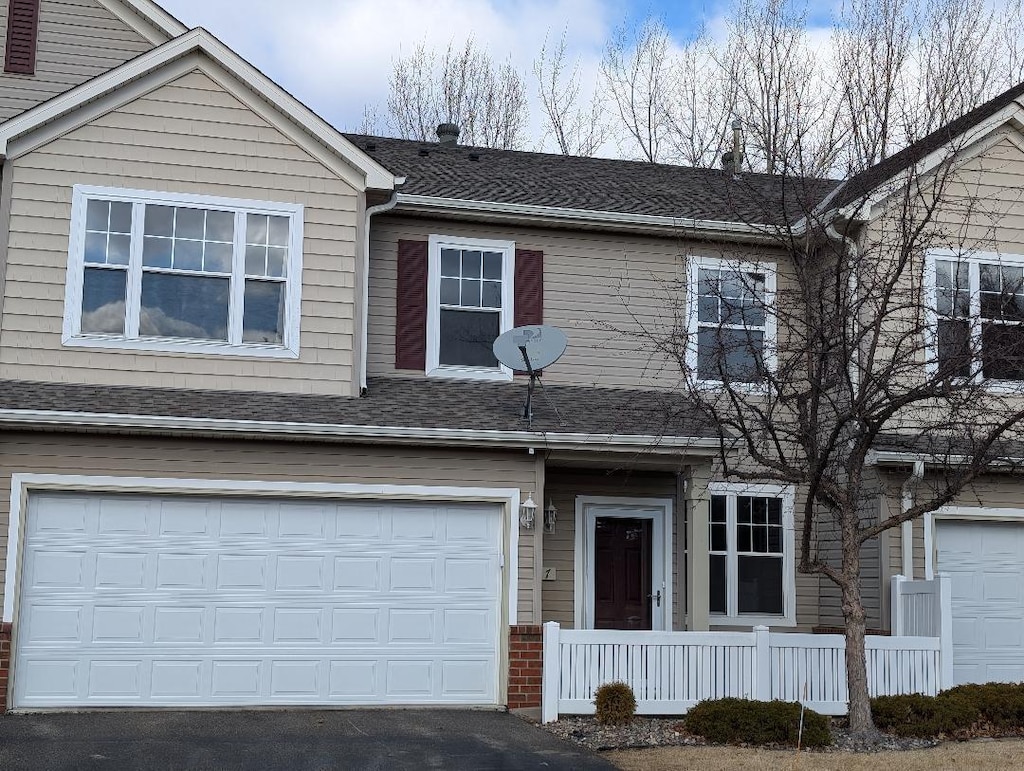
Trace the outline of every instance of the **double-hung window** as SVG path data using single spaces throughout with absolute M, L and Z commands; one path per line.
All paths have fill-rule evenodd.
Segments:
M 765 484 L 743 484 L 716 482 L 709 485 L 710 500 L 709 565 L 709 609 L 713 622 L 747 624 L 757 623 L 790 624 L 795 622 L 793 495 L 791 487 Z
M 196 351 L 263 356 L 297 357 L 299 346 L 299 318 L 302 229 L 302 207 L 297 205 L 78 186 L 74 188 L 64 331 L 64 344 L 172 351 Z
M 775 332 L 775 320 L 771 311 L 775 292 L 775 266 L 771 263 L 750 263 L 703 257 L 691 257 L 688 281 L 688 341 L 687 361 L 690 370 L 702 382 L 756 383 L 763 380 L 764 372 L 774 365 L 773 351 Z
M 510 380 L 513 374 L 495 358 L 492 348 L 495 339 L 513 326 L 513 292 L 515 248 L 514 242 L 430 236 L 428 258 L 428 291 L 426 369 L 428 375 L 503 380 Z
M 1024 380 L 1024 255 L 1005 255 L 986 253 L 960 254 L 943 251 L 930 253 L 928 261 L 928 280 L 933 293 L 933 350 L 929 364 L 938 371 L 952 376 L 1018 383 Z

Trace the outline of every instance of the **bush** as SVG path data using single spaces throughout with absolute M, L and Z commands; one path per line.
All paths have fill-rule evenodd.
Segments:
M 885 732 L 904 737 L 932 738 L 940 736 L 959 737 L 978 721 L 979 711 L 965 699 L 956 697 L 950 698 L 934 697 L 917 694 L 877 697 L 871 700 L 871 708 L 876 727 Z
M 595 692 L 596 719 L 599 723 L 607 725 L 617 725 L 626 724 L 633 720 L 636 710 L 636 702 L 634 694 L 630 686 L 623 682 L 610 682 L 601 685 Z
M 974 707 L 978 712 L 980 721 L 996 731 L 1019 732 L 1024 729 L 1024 684 L 998 683 L 961 685 L 942 692 L 939 696 L 944 699 L 958 699 Z
M 877 728 L 901 736 L 967 738 L 983 736 L 1024 733 L 1024 684 L 989 683 L 963 685 L 941 692 L 937 696 L 911 695 L 877 697 L 871 701 L 872 712 Z
M 691 733 L 702 736 L 711 742 L 734 744 L 797 746 L 801 708 L 800 703 L 777 701 L 766 702 L 732 698 L 699 702 L 685 715 L 684 726 Z M 801 744 L 805 747 L 822 747 L 830 745 L 832 741 L 827 717 L 807 708 L 804 712 L 803 734 Z

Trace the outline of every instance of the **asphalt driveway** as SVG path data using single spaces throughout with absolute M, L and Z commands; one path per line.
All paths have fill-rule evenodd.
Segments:
M 131 711 L 0 716 L 0 769 L 11 771 L 26 769 L 111 769 L 248 769 L 301 771 L 307 769 L 418 769 L 472 769 L 476 771 L 535 769 L 613 769 L 610 763 L 512 715 L 498 712 L 426 709 L 420 710 L 300 710 L 215 712 Z

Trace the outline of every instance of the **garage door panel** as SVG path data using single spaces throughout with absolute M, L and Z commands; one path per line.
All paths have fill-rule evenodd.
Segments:
M 48 495 L 30 501 L 15 661 L 15 705 L 25 707 L 146 705 L 496 703 L 501 577 L 499 554 L 501 516 L 497 507 L 426 506 L 190 499 L 178 500 Z
M 956 683 L 997 681 L 1024 682 L 1024 526 L 1015 523 L 942 520 L 937 525 L 938 570 L 950 574 L 951 582 L 954 679 Z

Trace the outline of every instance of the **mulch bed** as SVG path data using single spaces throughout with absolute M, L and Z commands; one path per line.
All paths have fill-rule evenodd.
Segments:
M 592 716 L 564 716 L 555 722 L 543 725 L 545 729 L 560 737 L 595 751 L 671 746 L 702 746 L 708 744 L 703 738 L 689 734 L 683 729 L 679 717 L 657 718 L 637 716 L 631 723 L 621 726 L 606 726 L 598 724 Z M 879 742 L 869 742 L 851 735 L 845 728 L 843 721 L 834 720 L 831 727 L 834 742 L 831 747 L 812 751 L 823 752 L 873 752 L 915 750 L 937 746 L 941 742 L 931 739 L 906 738 L 884 735 Z

